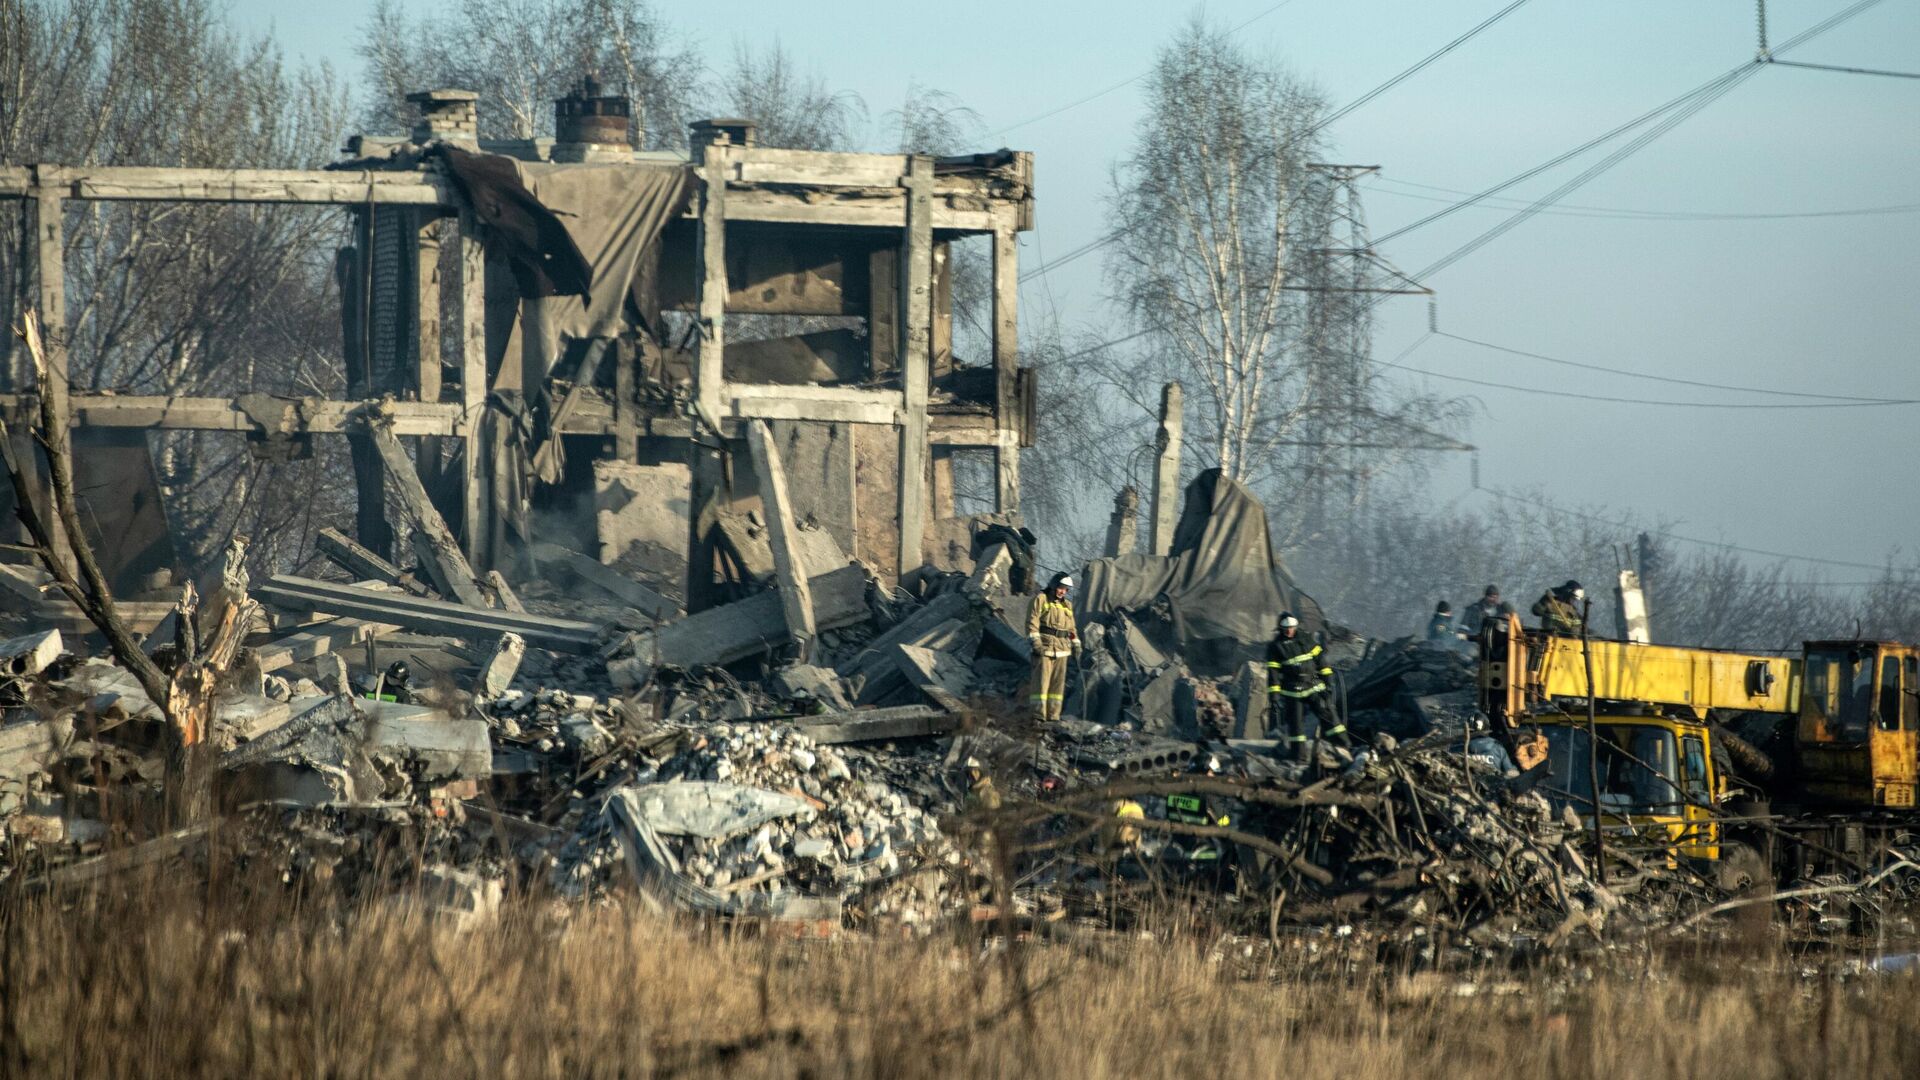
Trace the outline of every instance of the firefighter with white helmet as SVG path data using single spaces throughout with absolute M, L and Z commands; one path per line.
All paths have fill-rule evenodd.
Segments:
M 1267 658 L 1270 716 L 1282 722 L 1283 737 L 1297 762 L 1308 763 L 1316 736 L 1348 747 L 1349 741 L 1344 724 L 1336 718 L 1330 704 L 1328 678 L 1333 674 L 1324 657 L 1324 647 L 1299 636 L 1300 620 L 1289 611 L 1281 614 L 1276 635 L 1268 645 Z
M 1033 654 L 1033 683 L 1031 697 L 1035 721 L 1054 722 L 1060 719 L 1064 701 L 1067 669 L 1071 658 L 1081 651 L 1075 614 L 1067 595 L 1075 583 L 1069 574 L 1059 573 L 1052 578 L 1045 590 L 1034 597 L 1029 610 L 1027 628 Z

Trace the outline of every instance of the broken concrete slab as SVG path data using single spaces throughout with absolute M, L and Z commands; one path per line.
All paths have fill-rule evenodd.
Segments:
M 628 634 L 626 651 L 630 654 L 610 662 L 607 669 L 617 688 L 628 690 L 643 684 L 658 666 L 686 667 L 727 664 L 771 649 L 786 640 L 787 631 L 778 595 L 767 591 L 737 602 L 703 611 L 663 626 Z M 868 617 L 866 571 L 858 566 L 848 566 L 810 580 L 816 626 L 823 631 L 851 625 Z
M 734 784 L 708 781 L 679 781 L 628 788 L 657 832 L 662 834 L 694 836 L 714 840 L 745 834 L 766 823 L 783 818 L 813 815 L 812 805 L 802 797 Z
M 211 705 L 211 716 L 216 725 L 229 731 L 244 741 L 253 741 L 290 720 L 293 714 L 292 704 L 257 695 L 229 693 L 218 696 Z
M 117 721 L 137 718 L 157 721 L 165 719 L 162 711 L 147 695 L 137 679 L 129 672 L 115 664 L 98 658 L 90 658 L 77 665 L 69 676 L 54 685 L 87 698 L 85 709 L 91 715 L 104 720 Z
M 774 673 L 769 680 L 772 691 L 782 701 L 804 700 L 818 702 L 835 711 L 850 710 L 853 706 L 843 681 L 832 669 L 796 663 Z
M 887 671 L 892 667 L 891 648 L 900 644 L 918 644 L 928 635 L 940 630 L 948 621 L 962 619 L 969 614 L 973 602 L 960 591 L 939 595 L 869 642 L 863 650 L 837 667 L 843 676 L 869 675 L 875 671 Z
M 1267 671 L 1262 663 L 1250 661 L 1242 666 L 1234 681 L 1231 696 L 1235 712 L 1231 737 L 1237 739 L 1263 739 L 1267 737 L 1269 702 Z
M 483 701 L 494 699 L 505 693 L 510 687 L 524 659 L 526 648 L 524 639 L 517 634 L 509 632 L 501 636 L 493 652 L 482 666 L 474 690 L 475 697 Z
M 1144 733 L 1163 734 L 1174 729 L 1174 700 L 1177 684 L 1185 674 L 1176 668 L 1165 671 L 1150 680 L 1139 692 L 1139 730 Z
M 607 566 L 636 560 L 652 571 L 672 578 L 684 574 L 690 495 L 690 471 L 684 462 L 644 465 L 603 460 L 594 462 L 594 501 L 598 561 Z
M 71 724 L 60 727 L 49 721 L 30 721 L 0 726 L 0 780 L 16 779 L 44 769 L 56 758 L 61 747 L 72 737 Z
M 768 527 L 758 515 L 724 512 L 716 515 L 715 526 L 729 554 L 746 578 L 757 581 L 769 581 L 775 572 Z M 807 570 L 811 578 L 849 564 L 849 558 L 827 529 L 797 524 L 792 538 L 798 560 Z
M 531 545 L 531 554 L 544 569 L 564 574 L 602 591 L 626 605 L 634 608 L 650 619 L 665 620 L 676 618 L 681 614 L 680 606 L 650 588 L 589 557 L 554 544 L 541 542 Z
M 948 735 L 959 728 L 960 716 L 937 706 L 911 705 L 893 708 L 875 709 L 811 717 L 795 722 L 795 729 L 819 745 L 835 745 Z
M 395 625 L 348 618 L 335 618 L 277 639 L 255 650 L 260 672 L 269 673 L 296 663 L 311 661 L 363 643 L 370 639 L 395 633 L 401 628 Z
M 891 677 L 882 677 L 871 667 L 858 700 L 862 704 L 873 704 L 894 696 L 897 691 L 907 689 L 944 702 L 963 696 L 971 689 L 972 679 L 970 667 L 950 655 L 908 644 L 896 643 L 887 650 L 886 656 L 892 668 Z
M 364 711 L 369 714 L 366 747 L 368 753 L 403 761 L 414 779 L 428 783 L 485 778 L 491 774 L 492 754 L 489 726 L 482 720 L 452 719 L 443 712 L 429 707 L 368 700 Z
M 1143 671 L 1154 672 L 1166 666 L 1169 661 L 1168 653 L 1154 642 L 1138 625 L 1121 613 L 1116 612 L 1113 616 L 1121 631 L 1121 638 L 1134 663 Z
M 58 629 L 49 629 L 0 641 L 0 675 L 26 676 L 39 674 L 55 661 L 64 650 L 63 637 Z

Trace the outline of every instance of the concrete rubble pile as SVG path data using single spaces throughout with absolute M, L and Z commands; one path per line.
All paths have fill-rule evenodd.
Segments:
M 358 891 L 411 883 L 426 909 L 459 920 L 481 919 L 513 891 L 551 891 L 586 903 L 630 897 L 656 910 L 843 926 L 920 928 L 1002 914 L 1103 926 L 1145 915 L 1176 895 L 1224 925 L 1262 935 L 1283 924 L 1309 934 L 1359 925 L 1418 951 L 1438 935 L 1477 950 L 1523 950 L 1665 919 L 1681 906 L 1725 898 L 1712 885 L 1645 852 L 1616 851 L 1603 884 L 1575 815 L 1553 805 L 1476 726 L 1470 665 L 1461 653 L 1415 641 L 1366 642 L 1318 619 L 1356 750 L 1322 746 L 1310 765 L 1279 760 L 1259 642 L 1216 610 L 1213 635 L 1192 647 L 1197 623 L 1160 594 L 1085 612 L 1063 721 L 1036 725 L 1019 705 L 1029 661 L 1023 620 L 1033 581 L 1031 538 L 997 525 L 976 534 L 970 560 L 887 588 L 859 563 L 812 568 L 810 638 L 774 579 L 691 616 L 583 565 L 571 572 L 628 602 L 597 606 L 534 586 L 523 599 L 496 581 L 496 607 L 444 598 L 419 575 L 354 559 L 377 576 L 355 584 L 277 577 L 252 590 L 262 620 L 210 693 L 202 735 L 183 747 L 179 723 L 95 643 L 0 621 L 0 876 L 39 886 L 86 883 L 175 859 L 210 866 L 221 842 L 289 884 L 326 881 Z M 210 805 L 185 814 L 172 789 L 198 760 L 212 771 Z M 1136 556 L 1132 580 L 1109 575 L 1111 597 L 1163 570 Z M 997 851 L 1012 878 L 995 885 Z

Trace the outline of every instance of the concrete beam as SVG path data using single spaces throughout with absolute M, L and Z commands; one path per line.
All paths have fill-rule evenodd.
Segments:
M 784 467 L 765 422 L 756 419 L 746 423 L 746 440 L 757 477 L 775 572 L 775 580 L 787 629 L 797 645 L 799 662 L 806 662 L 817 634 L 807 576 L 798 558 L 795 520 L 787 490 Z
M 287 575 L 276 575 L 252 591 L 255 598 L 285 610 L 319 612 L 389 624 L 408 630 L 475 641 L 494 642 L 505 632 L 518 633 L 532 646 L 565 652 L 584 653 L 594 650 L 604 629 L 596 623 L 482 608 Z

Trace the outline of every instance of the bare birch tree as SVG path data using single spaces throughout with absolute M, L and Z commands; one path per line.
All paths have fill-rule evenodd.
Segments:
M 730 67 L 721 75 L 719 92 L 722 105 L 729 115 L 754 120 L 761 144 L 781 148 L 826 151 L 853 150 L 858 128 L 864 125 L 867 110 L 860 96 L 849 91 L 833 91 L 819 74 L 804 71 L 778 40 L 764 50 L 736 41 Z
M 638 149 L 685 145 L 685 126 L 702 77 L 700 61 L 646 0 L 446 0 L 440 11 L 417 20 L 408 19 L 395 0 L 381 0 L 363 27 L 359 51 L 367 66 L 366 122 L 373 131 L 406 132 L 414 116 L 405 94 L 430 88 L 458 88 L 476 91 L 481 137 L 529 139 L 553 134 L 553 103 L 589 74 L 632 99 L 634 114 L 631 138 Z
M 1321 94 L 1273 65 L 1259 61 L 1196 17 L 1162 51 L 1146 83 L 1144 107 L 1130 155 L 1115 171 L 1111 208 L 1115 235 L 1105 266 L 1114 297 L 1149 344 L 1136 355 L 1165 379 L 1113 379 L 1117 391 L 1156 401 L 1160 382 L 1173 377 L 1188 385 L 1190 443 L 1231 478 L 1247 483 L 1311 403 L 1287 351 L 1299 306 L 1288 285 L 1299 195 L 1305 188 L 1306 166 L 1318 149 L 1314 127 L 1326 108 Z
M 337 300 L 328 273 L 339 217 L 313 208 L 213 204 L 68 202 L 64 219 L 68 349 L 75 388 L 146 394 L 223 396 L 251 391 L 298 394 L 326 392 L 339 373 Z M 331 159 L 344 125 L 345 100 L 327 70 L 288 66 L 269 41 L 241 39 L 225 27 L 218 5 L 206 0 L 13 0 L 0 7 L 0 164 L 314 168 Z M 169 517 L 189 563 L 219 553 L 237 531 L 264 538 L 252 549 L 259 566 L 271 565 L 301 546 L 303 524 L 329 507 L 326 450 L 313 460 L 275 463 L 255 459 L 244 440 L 230 435 L 175 433 L 154 439 Z M 34 301 L 32 268 L 24 257 L 25 203 L 0 204 L 0 320 L 11 327 Z

